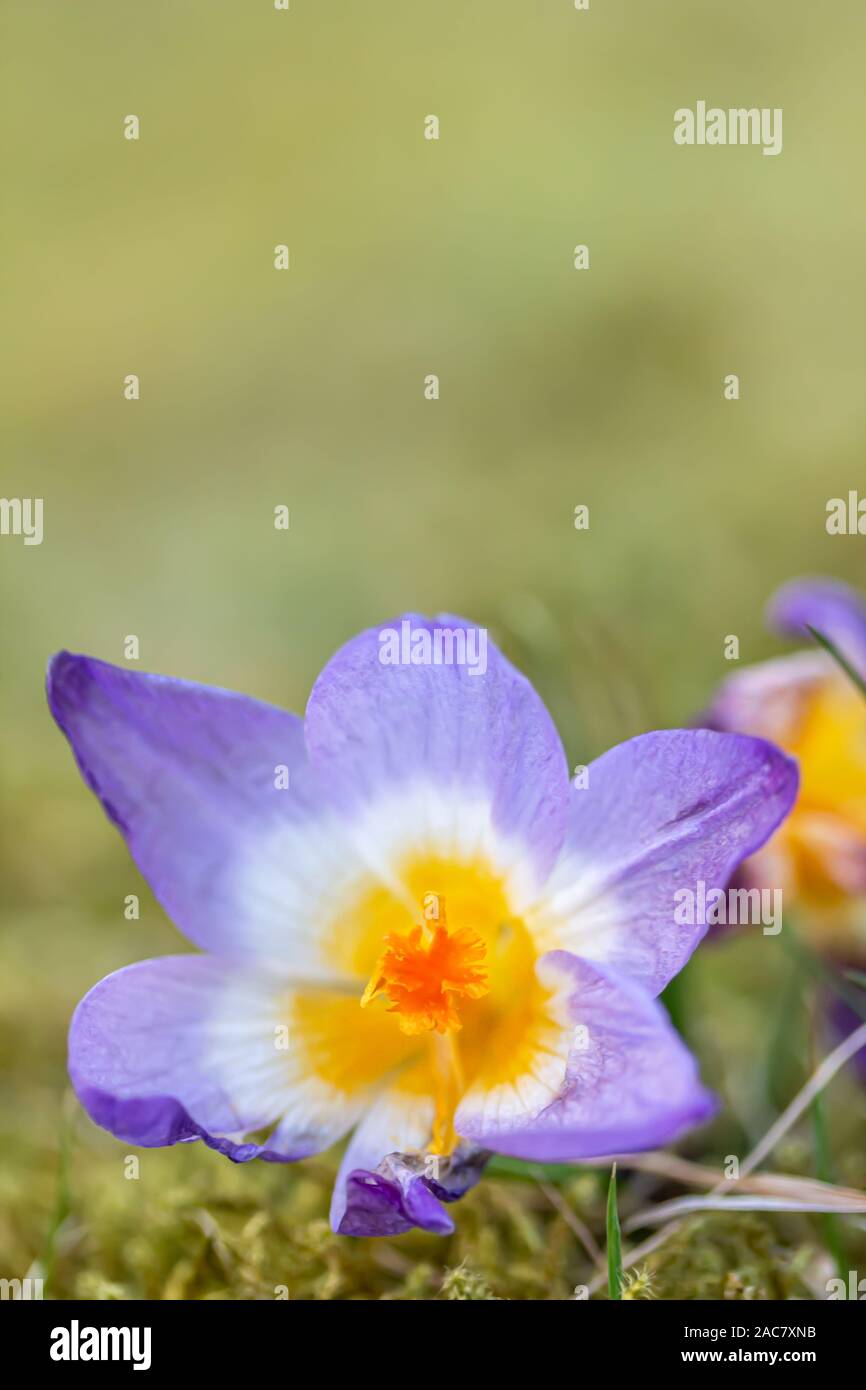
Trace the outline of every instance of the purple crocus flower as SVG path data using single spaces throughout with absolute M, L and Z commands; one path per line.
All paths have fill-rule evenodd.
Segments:
M 829 639 L 857 673 L 866 679 L 866 604 L 857 592 L 834 579 L 797 579 L 783 586 L 769 602 L 766 621 L 772 630 L 810 644 L 811 648 L 749 667 L 732 675 L 721 686 L 705 721 L 713 728 L 767 737 L 797 758 L 802 780 L 795 810 L 761 854 L 743 866 L 742 874 L 747 883 L 780 885 L 789 901 L 801 904 L 815 945 L 832 955 L 866 961 L 863 901 L 866 896 L 866 700 L 829 654 L 815 645 L 810 627 Z
M 780 887 L 788 902 L 799 910 L 798 926 L 811 945 L 841 970 L 866 967 L 866 703 L 862 693 L 827 652 L 816 645 L 810 629 L 827 638 L 858 675 L 866 681 L 866 603 L 861 595 L 841 581 L 825 578 L 800 578 L 783 585 L 771 598 L 767 611 L 767 626 L 782 635 L 809 644 L 811 648 L 745 668 L 729 677 L 720 687 L 706 720 L 711 727 L 769 737 L 797 758 L 802 778 L 797 802 L 790 816 L 762 850 L 739 867 L 737 878 L 747 887 Z M 853 1031 L 860 1016 L 839 1001 L 827 1006 L 835 1032 Z M 865 1048 L 855 1058 L 862 1077 L 866 1078 Z
M 674 892 L 700 878 L 717 884 L 768 838 L 792 806 L 798 778 L 792 761 L 763 739 L 698 730 L 650 733 L 614 748 L 589 767 L 589 786 L 572 787 L 558 734 L 533 688 L 479 633 L 456 617 L 431 621 L 412 615 L 393 627 L 364 631 L 339 650 L 314 684 L 304 720 L 238 694 L 119 668 L 64 652 L 50 664 L 48 699 L 85 778 L 125 837 L 136 863 L 179 928 L 203 951 L 129 965 L 96 985 L 78 1006 L 70 1029 L 69 1070 L 77 1095 L 92 1118 L 127 1143 L 149 1146 L 199 1139 L 235 1160 L 291 1161 L 321 1151 L 351 1132 L 332 1201 L 333 1229 L 353 1235 L 397 1234 L 415 1226 L 446 1234 L 454 1228 L 444 1206 L 475 1184 L 490 1151 L 536 1160 L 573 1160 L 659 1145 L 707 1118 L 714 1107 L 691 1058 L 655 997 L 689 957 L 706 928 L 675 921 Z

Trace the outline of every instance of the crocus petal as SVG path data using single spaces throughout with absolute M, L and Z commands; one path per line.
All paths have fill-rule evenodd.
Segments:
M 503 1104 L 501 1094 L 486 1095 L 470 1092 L 458 1109 L 454 1124 L 461 1135 L 492 1151 L 537 1161 L 567 1161 L 637 1151 L 668 1142 L 687 1128 L 704 1122 L 715 1110 L 715 1101 L 700 1083 L 695 1062 L 670 1024 L 663 1008 L 638 987 L 562 950 L 544 956 L 537 967 L 540 979 L 560 996 L 563 1019 L 572 1033 L 559 1096 L 538 1113 L 517 1103 Z
M 796 825 L 797 844 L 801 853 L 806 852 L 814 863 L 820 863 L 824 877 L 846 898 L 856 898 L 866 894 L 866 844 L 861 830 L 845 822 L 844 817 L 827 812 L 803 810 L 798 815 Z M 815 939 L 820 941 L 820 928 L 815 931 Z
M 354 820 L 368 823 L 368 843 L 390 836 L 377 814 L 377 806 L 390 806 L 399 826 L 410 822 L 415 841 L 465 858 L 480 852 L 509 866 L 519 857 L 525 858 L 527 878 L 543 883 L 563 840 L 569 783 L 564 752 L 551 719 L 529 682 L 488 642 L 483 664 L 387 664 L 389 634 L 402 635 L 403 623 L 432 643 L 437 632 L 480 642 L 480 631 L 458 618 L 443 616 L 434 621 L 413 615 L 364 632 L 347 643 L 326 666 L 312 690 L 304 725 L 311 759 L 338 803 Z
M 48 694 L 53 715 L 69 740 L 84 777 L 126 839 L 136 863 L 176 925 L 196 944 L 233 958 L 261 960 L 309 978 L 328 977 L 329 967 L 322 957 L 319 927 L 325 913 L 336 913 L 341 889 L 358 870 L 338 817 L 329 810 L 307 760 L 301 720 L 275 708 L 240 695 L 188 682 L 121 669 L 93 659 L 61 652 L 49 667 Z M 277 786 L 279 767 L 288 768 L 288 788 Z
M 734 672 L 721 683 L 709 708 L 699 721 L 704 726 L 719 731 L 744 732 L 782 744 L 790 744 L 796 736 L 806 714 L 811 699 L 828 678 L 828 658 L 824 652 L 798 653 L 759 663 Z
M 331 1207 L 331 1226 L 337 1233 L 351 1235 L 397 1235 L 417 1226 L 443 1235 L 453 1231 L 453 1223 L 423 1179 L 423 1150 L 429 1143 L 434 1117 L 434 1103 L 429 1096 L 391 1089 L 381 1095 L 367 1113 L 350 1140 L 337 1177 Z M 417 1156 L 414 1165 L 407 1162 L 410 1152 Z
M 808 628 L 813 628 L 831 641 L 861 675 L 866 676 L 866 603 L 857 591 L 840 581 L 824 578 L 806 578 L 793 581 L 780 588 L 769 602 L 766 619 L 771 629 L 802 641 L 812 641 Z
M 737 865 L 766 841 L 792 807 L 797 791 L 797 765 L 768 742 L 748 737 L 702 730 L 681 730 L 644 734 L 612 749 L 589 767 L 589 786 L 573 792 L 566 844 L 533 923 L 539 939 L 548 948 L 562 948 L 609 966 L 658 993 L 682 967 L 707 929 L 703 923 L 677 922 L 678 889 L 698 893 L 698 883 L 723 890 Z
M 96 985 L 78 1005 L 69 1032 L 69 1072 L 76 1094 L 95 1122 L 126 1142 L 147 1147 L 170 1144 L 197 1137 L 239 1162 L 255 1157 L 286 1161 L 318 1152 L 335 1142 L 356 1121 L 368 1096 L 357 1095 L 352 1101 L 316 1080 L 302 1064 L 303 1052 L 286 1032 L 291 1003 L 291 992 L 268 976 L 209 957 L 189 955 L 150 960 L 119 970 Z M 265 1144 L 245 1143 L 242 1136 L 277 1123 L 277 1130 Z

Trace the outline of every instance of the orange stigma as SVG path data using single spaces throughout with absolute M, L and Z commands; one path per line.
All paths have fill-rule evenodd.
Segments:
M 486 955 L 486 945 L 469 926 L 449 933 L 443 898 L 427 894 L 425 900 L 438 903 L 438 917 L 432 922 L 416 926 L 406 935 L 390 934 L 385 937 L 385 950 L 379 960 L 362 997 L 361 1006 L 365 1007 L 382 993 L 390 1000 L 389 1012 L 397 1014 L 400 1029 L 409 1036 L 433 1031 L 444 1034 L 458 1030 L 461 1025 L 456 1003 L 460 998 L 477 999 L 488 993 L 487 973 L 482 964 Z

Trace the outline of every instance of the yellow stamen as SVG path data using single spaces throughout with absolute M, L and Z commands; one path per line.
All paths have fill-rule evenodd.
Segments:
M 451 1153 L 456 1145 L 457 1139 L 454 1127 L 454 1114 L 466 1086 L 455 1033 L 450 1031 L 446 1036 L 435 1040 L 436 1062 L 435 1070 L 436 1082 L 434 1119 L 429 1153 L 442 1155 Z

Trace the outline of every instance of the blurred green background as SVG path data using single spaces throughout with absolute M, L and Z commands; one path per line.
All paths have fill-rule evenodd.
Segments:
M 594 0 L 583 14 L 568 0 L 293 0 L 286 14 L 266 0 L 96 0 L 64 6 L 4 0 L 3 495 L 44 497 L 44 544 L 0 537 L 3 938 L 0 971 L 0 1274 L 22 1274 L 44 1248 L 57 1196 L 66 1025 L 78 996 L 110 969 L 184 944 L 146 894 L 140 923 L 123 921 L 122 897 L 144 888 L 47 716 L 41 688 L 47 655 L 63 646 L 121 663 L 126 634 L 140 637 L 141 667 L 242 690 L 300 710 L 321 663 L 353 631 L 407 609 L 458 611 L 491 628 L 549 701 L 574 764 L 645 728 L 687 722 L 725 672 L 723 637 L 738 634 L 744 661 L 769 653 L 760 610 L 775 584 L 798 572 L 827 572 L 863 583 L 862 539 L 825 534 L 825 502 L 863 481 L 865 277 L 863 271 L 866 10 L 860 0 L 821 5 L 787 0 Z M 209 1194 L 213 1204 L 298 1203 L 296 1239 L 323 1242 L 299 1260 L 333 1296 L 379 1296 L 414 1276 L 400 1253 L 336 1255 L 321 1229 L 317 1171 L 236 1170 L 199 1151 L 146 1154 L 140 1185 L 121 1181 L 122 1146 L 73 1119 L 72 1216 L 58 1228 L 55 1292 L 165 1290 L 166 1269 L 191 1260 L 168 1191 L 190 1215 Z M 749 1096 L 749 1066 L 771 1030 L 765 1000 L 780 978 L 764 942 L 737 942 L 689 971 L 702 1019 L 692 1038 L 712 1083 Z M 673 110 L 696 103 L 784 108 L 784 152 L 774 159 L 753 148 L 675 147 Z M 518 1260 L 539 1263 L 511 1183 L 465 1203 L 481 1242 L 507 1239 L 483 1203 L 511 1202 Z M 174 1291 L 258 1288 L 220 1275 L 214 1236 L 193 1222 L 212 1280 L 175 1275 Z M 130 1260 L 125 1222 L 141 1236 L 142 1189 L 172 1251 Z M 578 1277 L 545 1225 L 545 1292 Z M 847 1180 L 864 1179 L 862 1145 L 844 1148 L 852 1117 L 840 1106 Z M 424 1259 L 452 1265 L 467 1254 L 419 1240 Z M 472 1246 L 471 1258 L 494 1269 L 503 1250 Z M 273 270 L 275 244 L 290 245 L 291 270 Z M 723 399 L 725 374 L 740 375 L 740 401 Z M 590 246 L 590 270 L 573 270 L 575 244 Z M 141 400 L 123 399 L 126 374 L 140 375 Z M 140 117 L 140 141 L 123 139 L 123 117 Z M 291 507 L 290 531 L 274 530 L 273 508 Z M 590 530 L 574 530 L 574 506 L 590 506 Z M 428 113 L 442 122 L 439 142 L 422 138 Z M 427 374 L 440 376 L 440 400 L 423 398 Z M 370 1261 L 353 1285 L 342 1261 Z

